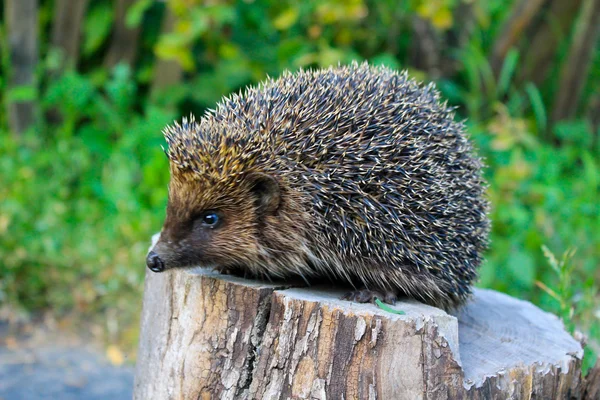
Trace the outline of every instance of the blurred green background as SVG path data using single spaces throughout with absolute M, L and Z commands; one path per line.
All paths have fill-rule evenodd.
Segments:
M 492 243 L 478 283 L 528 300 L 562 317 L 570 330 L 580 330 L 589 337 L 588 353 L 598 351 L 600 339 L 600 304 L 597 280 L 600 276 L 600 0 L 387 0 L 223 1 L 175 0 L 164 2 L 149 0 L 5 0 L 0 21 L 1 64 L 0 100 L 0 303 L 27 315 L 44 312 L 73 324 L 93 324 L 104 340 L 128 352 L 135 349 L 145 266 L 144 259 L 151 235 L 161 229 L 167 197 L 168 163 L 161 149 L 163 126 L 191 112 L 199 116 L 223 96 L 288 69 L 326 66 L 360 59 L 405 70 L 420 80 L 435 81 L 445 98 L 457 108 L 457 118 L 465 119 L 470 133 L 487 162 L 493 224 Z

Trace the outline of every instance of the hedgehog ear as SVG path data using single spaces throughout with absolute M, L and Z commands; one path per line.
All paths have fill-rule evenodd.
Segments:
M 275 214 L 279 207 L 280 203 L 280 188 L 277 180 L 273 177 L 267 174 L 256 172 L 248 174 L 248 179 L 251 185 L 251 189 L 255 196 L 258 213 L 262 215 L 270 215 Z

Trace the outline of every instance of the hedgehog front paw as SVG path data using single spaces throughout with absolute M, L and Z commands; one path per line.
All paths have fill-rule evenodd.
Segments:
M 248 276 L 248 272 L 245 270 L 241 268 L 237 267 L 218 267 L 220 268 L 215 268 L 213 269 L 214 271 L 224 275 L 228 275 L 236 277 L 245 278 L 249 277 Z
M 375 303 L 375 299 L 378 299 L 385 303 L 390 304 L 395 304 L 397 297 L 396 293 L 390 291 L 386 291 L 370 290 L 365 288 L 349 292 L 342 296 L 341 299 L 355 302 L 360 303 Z

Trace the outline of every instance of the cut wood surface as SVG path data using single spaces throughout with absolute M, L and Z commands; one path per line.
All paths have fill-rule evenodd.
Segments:
M 186 271 L 179 270 L 158 274 L 148 272 L 146 277 L 139 352 L 135 378 L 134 399 L 342 399 L 467 399 L 576 398 L 581 397 L 581 345 L 565 331 L 559 319 L 530 304 L 490 290 L 476 290 L 473 298 L 456 316 L 412 300 L 399 301 L 393 308 L 404 311 L 404 315 L 394 314 L 370 304 L 360 304 L 339 300 L 342 292 L 322 287 L 292 288 L 285 284 L 258 282 L 198 269 Z

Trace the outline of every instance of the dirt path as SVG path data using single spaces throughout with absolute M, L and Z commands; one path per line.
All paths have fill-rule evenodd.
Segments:
M 27 334 L 10 334 L 7 323 L 0 322 L 0 400 L 33 400 L 50 399 L 73 400 L 93 400 L 108 399 L 112 400 L 131 399 L 133 383 L 133 367 L 129 365 L 119 367 L 112 365 L 98 349 L 85 343 L 80 339 L 48 333 L 41 328 Z

